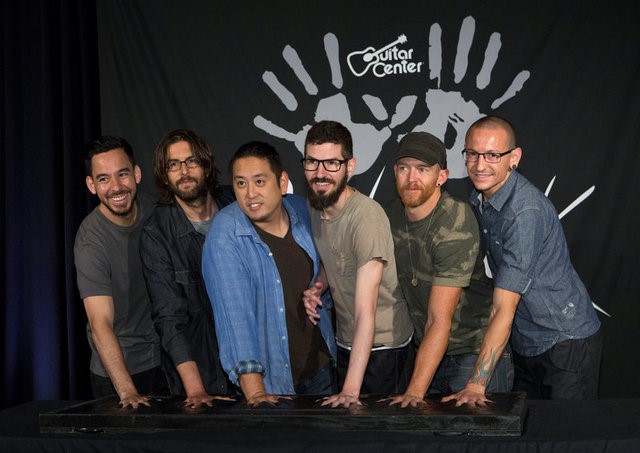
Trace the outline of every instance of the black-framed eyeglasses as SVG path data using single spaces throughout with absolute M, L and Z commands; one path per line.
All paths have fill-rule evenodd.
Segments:
M 350 160 L 350 158 L 339 160 L 341 159 L 325 159 L 321 160 L 310 158 L 302 158 L 301 162 L 305 171 L 316 171 L 319 167 L 320 162 L 326 171 L 331 172 L 335 172 L 339 171 L 343 164 L 344 164 Z
M 200 159 L 194 156 L 191 156 L 186 159 L 181 161 L 176 159 L 169 160 L 166 165 L 167 171 L 172 172 L 179 171 L 182 167 L 183 162 L 187 168 L 194 168 L 199 167 L 201 163 Z
M 466 162 L 476 162 L 482 155 L 487 163 L 496 163 L 500 162 L 501 158 L 506 155 L 517 149 L 517 146 L 502 153 L 496 152 L 490 152 L 480 153 L 475 151 L 464 149 L 462 152 L 463 157 Z

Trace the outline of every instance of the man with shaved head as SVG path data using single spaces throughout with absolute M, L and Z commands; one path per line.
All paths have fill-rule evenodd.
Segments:
M 599 320 L 586 289 L 572 265 L 565 237 L 555 207 L 534 185 L 516 171 L 523 152 L 517 144 L 514 129 L 508 121 L 496 116 L 487 116 L 476 121 L 467 131 L 463 153 L 469 176 L 475 188 L 470 200 L 478 221 L 494 285 L 492 312 L 475 369 L 464 390 L 443 400 L 456 399 L 457 403 L 484 404 L 487 400 L 485 388 L 504 347 L 510 340 L 515 368 L 514 390 L 525 390 L 530 398 L 561 399 L 597 399 L 598 381 L 602 344 Z

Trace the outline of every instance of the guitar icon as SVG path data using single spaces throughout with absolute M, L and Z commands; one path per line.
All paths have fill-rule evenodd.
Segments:
M 368 47 L 360 51 L 351 52 L 347 57 L 347 62 L 353 74 L 359 77 L 365 74 L 369 69 L 372 66 L 379 61 L 379 54 L 398 44 L 402 44 L 408 42 L 406 37 L 403 33 L 393 42 L 377 50 L 373 47 Z M 353 64 L 354 64 L 359 67 L 357 71 Z M 362 69 L 363 65 L 365 69 Z

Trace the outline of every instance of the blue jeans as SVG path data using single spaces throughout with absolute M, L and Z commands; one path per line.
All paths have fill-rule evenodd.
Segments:
M 459 392 L 465 387 L 474 370 L 478 355 L 469 353 L 467 354 L 449 355 L 445 355 L 438 368 L 430 386 L 429 393 L 444 394 L 450 394 Z M 494 370 L 493 374 L 485 393 L 506 393 L 511 391 L 513 386 L 514 370 L 510 347 L 507 346 L 504 351 Z
M 331 395 L 339 392 L 336 384 L 335 368 L 331 360 L 328 365 L 327 365 L 315 374 L 305 379 L 305 380 L 294 386 L 295 394 L 316 395 Z

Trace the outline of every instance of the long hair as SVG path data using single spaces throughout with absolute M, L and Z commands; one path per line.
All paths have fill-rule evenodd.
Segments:
M 154 152 L 154 161 L 153 163 L 155 182 L 160 192 L 159 203 L 168 204 L 172 203 L 174 199 L 174 192 L 169 188 L 167 174 L 168 151 L 170 146 L 176 143 L 183 141 L 188 143 L 190 147 L 194 157 L 198 158 L 201 166 L 204 172 L 206 185 L 209 193 L 215 198 L 218 193 L 219 187 L 219 172 L 215 165 L 214 155 L 212 150 L 205 140 L 192 131 L 187 129 L 178 129 L 170 132 L 165 135 L 157 146 Z

